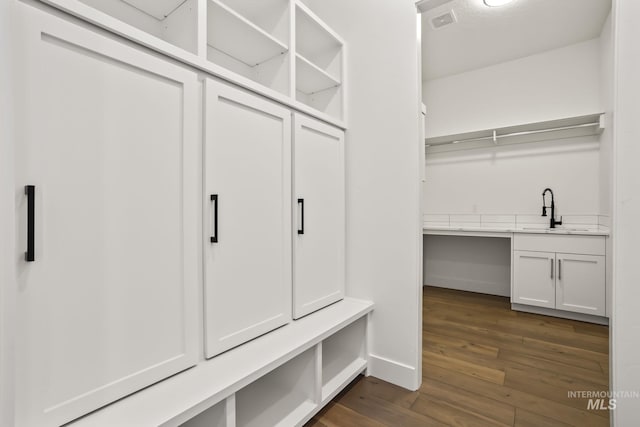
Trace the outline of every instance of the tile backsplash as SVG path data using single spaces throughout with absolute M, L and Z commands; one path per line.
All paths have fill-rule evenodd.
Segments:
M 540 215 L 520 214 L 423 214 L 423 223 L 425 227 L 469 227 L 510 228 L 546 228 L 549 223 L 549 216 L 543 217 Z M 563 226 L 578 226 L 588 228 L 610 228 L 610 222 L 609 217 L 605 215 L 562 215 Z

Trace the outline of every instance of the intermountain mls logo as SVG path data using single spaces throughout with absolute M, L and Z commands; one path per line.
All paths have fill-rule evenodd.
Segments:
M 636 391 L 602 391 L 581 390 L 577 391 L 568 391 L 568 398 L 583 399 L 588 399 L 587 404 L 587 410 L 615 410 L 618 399 L 629 399 L 631 398 L 636 399 L 640 398 L 640 392 Z

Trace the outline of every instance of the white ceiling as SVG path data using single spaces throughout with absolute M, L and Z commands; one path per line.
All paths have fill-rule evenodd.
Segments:
M 510 4 L 500 7 L 486 7 L 481 0 L 452 0 L 433 9 L 423 13 L 423 42 L 422 47 L 423 81 L 472 70 L 592 39 L 599 36 L 604 22 L 611 8 L 611 0 L 515 0 Z M 451 10 L 455 13 L 458 22 L 436 29 L 432 28 L 431 19 Z M 425 4 L 436 0 L 424 0 Z

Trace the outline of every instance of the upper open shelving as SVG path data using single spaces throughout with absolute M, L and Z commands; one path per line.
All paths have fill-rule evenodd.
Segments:
M 601 134 L 604 128 L 604 113 L 595 113 L 586 115 L 560 119 L 530 123 L 506 127 L 432 137 L 425 139 L 426 153 L 435 153 L 476 149 L 522 143 L 561 139 Z
M 208 25 L 207 45 L 243 63 L 249 67 L 253 67 L 287 52 L 288 46 L 220 1 L 216 0 L 209 0 L 207 21 Z
M 316 109 L 337 117 L 343 117 L 343 79 L 344 43 L 340 37 L 313 12 L 305 4 L 297 2 L 295 6 L 295 44 L 296 48 L 295 75 L 295 91 L 297 100 Z
M 220 2 L 226 5 L 234 11 L 276 38 L 285 44 L 289 44 L 289 4 L 289 0 L 220 0 Z
M 305 5 L 301 3 L 296 3 L 296 51 L 311 60 L 323 69 L 327 69 L 336 68 L 344 43 L 340 37 L 314 13 Z
M 344 78 L 345 42 L 301 0 L 39 0 L 148 48 L 212 75 L 228 81 L 339 127 L 346 129 L 344 109 L 345 83 Z
M 197 0 L 80 0 L 72 4 L 67 0 L 42 0 L 46 3 L 51 4 L 123 35 L 128 34 L 135 36 L 136 31 L 141 31 L 179 48 L 191 53 L 196 53 L 198 36 L 197 27 Z M 100 19 L 100 14 L 94 14 L 93 9 L 101 12 L 107 17 L 113 17 L 127 25 L 126 31 L 106 20 Z
M 334 87 L 340 86 L 339 80 L 331 75 L 326 71 L 317 66 L 300 54 L 296 54 L 296 84 L 297 90 L 305 94 L 310 95 Z
M 186 0 L 122 0 L 122 2 L 126 3 L 152 16 L 158 20 L 162 20 L 169 16 L 183 4 Z

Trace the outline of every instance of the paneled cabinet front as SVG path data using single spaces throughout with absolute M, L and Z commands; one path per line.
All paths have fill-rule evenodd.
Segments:
M 606 273 L 605 238 L 601 236 L 571 236 L 517 235 L 514 239 L 513 264 L 513 303 L 543 307 L 597 316 L 606 316 Z
M 291 115 L 290 111 L 260 97 L 212 79 L 207 79 L 205 83 L 204 118 L 205 140 L 205 175 L 204 214 L 205 318 L 206 356 L 212 357 L 291 321 L 292 254 L 291 229 Z
M 200 84 L 195 73 L 34 8 L 21 7 L 21 22 L 15 34 L 16 57 L 12 65 L 16 94 L 16 197 L 18 281 L 16 348 L 16 426 L 58 426 L 194 365 L 197 359 L 198 219 L 198 108 Z
M 513 258 L 514 289 L 513 298 L 514 303 L 550 308 L 555 308 L 556 304 L 555 265 L 555 253 L 549 252 L 514 251 Z
M 297 205 L 294 236 L 294 277 L 293 302 L 294 318 L 299 318 L 343 298 L 345 279 L 345 196 L 344 173 L 344 132 L 310 118 L 298 114 L 294 115 L 294 128 L 295 176 L 294 185 Z
M 605 285 L 605 257 L 602 256 L 556 253 L 557 265 L 556 306 L 557 309 L 601 316 L 606 316 L 605 305 L 606 294 Z

